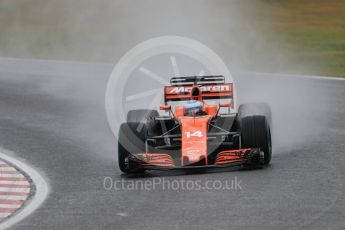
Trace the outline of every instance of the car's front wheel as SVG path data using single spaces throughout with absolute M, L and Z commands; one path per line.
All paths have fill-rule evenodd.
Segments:
M 257 115 L 252 116 L 248 116 L 241 118 L 240 124 L 241 138 L 241 142 L 242 148 L 259 148 L 263 151 L 264 155 L 263 163 L 266 165 L 270 163 L 272 156 L 272 148 L 270 128 L 267 120 L 265 116 Z
M 118 138 L 118 164 L 121 171 L 125 173 L 134 173 L 144 171 L 138 169 L 134 166 L 130 164 L 129 157 L 131 153 L 145 153 L 145 144 L 147 129 L 145 124 L 136 122 L 128 122 L 124 123 L 120 126 Z

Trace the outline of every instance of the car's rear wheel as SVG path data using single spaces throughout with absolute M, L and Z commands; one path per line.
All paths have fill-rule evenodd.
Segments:
M 245 104 L 241 104 L 238 109 L 238 116 L 241 118 L 249 116 L 258 115 L 265 116 L 268 123 L 271 124 L 272 116 L 272 114 L 270 106 L 266 103 L 249 103 Z
M 252 116 L 248 116 L 241 118 L 240 123 L 241 140 L 242 148 L 259 148 L 263 151 L 264 155 L 263 163 L 266 165 L 270 163 L 272 156 L 272 148 L 270 128 L 267 120 L 265 116 L 257 115 Z
M 129 157 L 131 153 L 145 153 L 145 144 L 147 129 L 145 124 L 136 122 L 128 122 L 124 123 L 120 126 L 118 138 L 118 164 L 121 171 L 125 173 L 134 173 L 143 171 L 142 169 L 138 169 L 135 165 L 130 164 Z

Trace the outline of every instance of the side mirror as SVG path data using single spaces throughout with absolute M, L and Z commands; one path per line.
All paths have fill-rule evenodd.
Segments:
M 219 107 L 223 107 L 228 108 L 232 106 L 232 103 L 228 102 L 222 102 L 224 103 L 220 103 L 219 106 Z
M 171 110 L 171 105 L 160 105 L 160 110 L 169 111 Z

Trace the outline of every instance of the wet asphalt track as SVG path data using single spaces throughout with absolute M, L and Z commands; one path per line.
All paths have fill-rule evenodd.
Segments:
M 262 170 L 209 172 L 200 174 L 170 173 L 150 173 L 138 178 L 129 178 L 122 175 L 116 165 L 115 140 L 107 124 L 104 108 L 104 95 L 106 85 L 112 66 L 104 64 L 91 65 L 78 63 L 32 62 L 2 61 L 0 65 L 0 147 L 14 152 L 14 156 L 37 168 L 45 176 L 52 190 L 45 203 L 34 213 L 10 229 L 187 229 L 342 229 L 345 225 L 345 198 L 344 194 L 345 172 L 345 81 L 330 80 L 259 74 L 235 74 L 239 89 L 239 97 L 244 101 L 258 99 L 267 101 L 272 105 L 275 147 L 274 155 L 271 166 Z M 242 189 L 225 191 L 170 191 L 159 189 L 148 191 L 106 191 L 103 187 L 104 177 L 110 177 L 114 180 L 150 180 L 157 176 L 162 176 L 167 180 L 179 179 L 192 180 L 219 180 L 224 181 L 236 178 L 241 181 Z M 306 86 L 309 92 L 303 92 Z

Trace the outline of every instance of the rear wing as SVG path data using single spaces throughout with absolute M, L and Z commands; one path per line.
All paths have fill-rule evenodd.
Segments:
M 225 79 L 224 76 L 218 75 L 216 76 L 203 76 L 181 77 L 175 77 L 170 79 L 171 86 L 165 86 L 164 93 L 165 103 L 169 101 L 181 101 L 190 99 L 190 94 L 191 90 L 194 86 L 198 86 L 202 92 L 202 100 L 223 99 L 233 99 L 233 83 L 225 83 Z
M 225 77 L 221 75 L 215 75 L 211 76 L 200 76 L 180 77 L 175 77 L 171 78 L 170 82 L 171 86 L 177 86 L 196 85 L 216 84 L 224 84 L 225 82 Z

